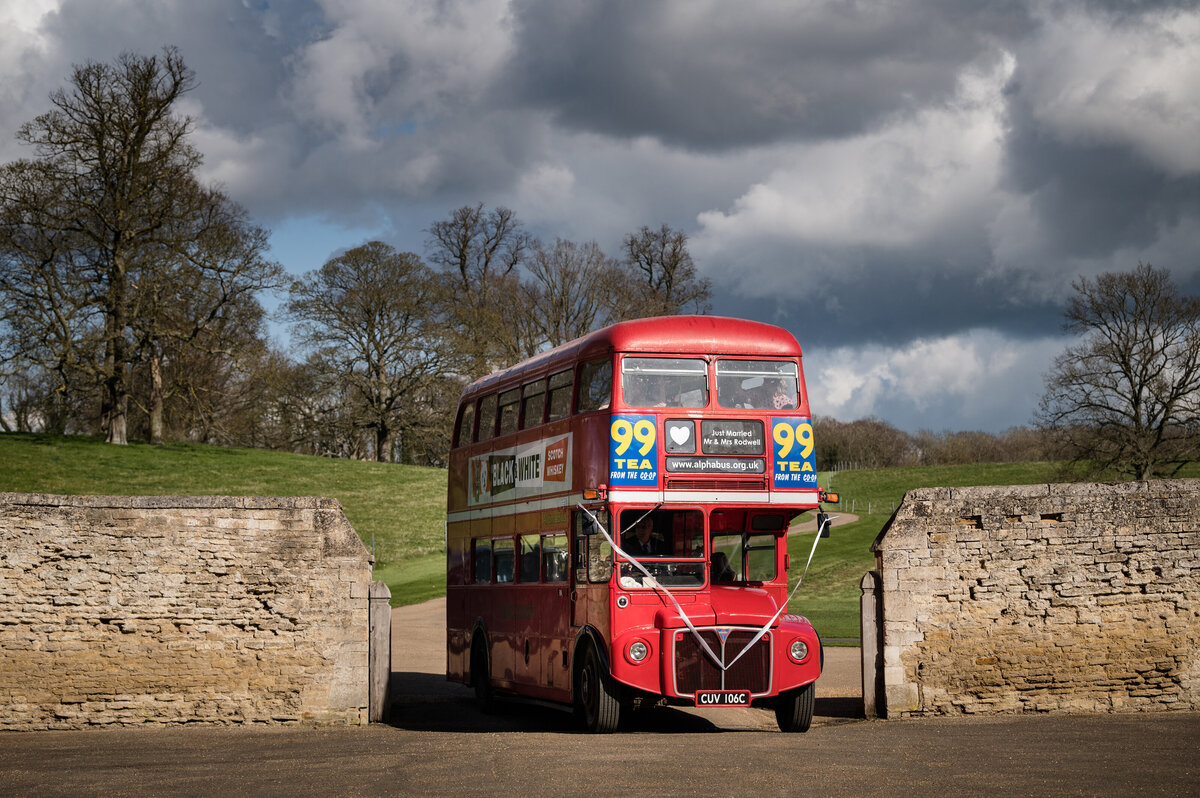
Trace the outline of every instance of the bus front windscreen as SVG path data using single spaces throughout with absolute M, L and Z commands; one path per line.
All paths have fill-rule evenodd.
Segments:
M 798 367 L 796 362 L 731 359 L 719 359 L 716 364 L 716 377 L 718 404 L 724 408 L 781 410 L 798 408 Z
M 708 400 L 707 365 L 703 359 L 648 357 L 626 357 L 622 362 L 622 390 L 625 403 L 630 406 L 647 408 L 662 407 L 702 408 L 706 406 Z
M 625 509 L 620 515 L 620 546 L 628 557 L 637 560 L 637 564 L 626 561 L 620 562 L 620 583 L 623 588 L 632 589 L 652 587 L 645 578 L 646 571 L 662 585 L 668 587 L 701 587 L 705 578 L 705 561 L 704 514 L 697 509 Z

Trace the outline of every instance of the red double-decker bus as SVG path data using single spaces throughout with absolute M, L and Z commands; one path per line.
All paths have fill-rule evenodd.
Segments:
M 472 383 L 460 399 L 450 459 L 447 532 L 447 678 L 472 685 L 485 710 L 497 691 L 572 705 L 586 728 L 598 732 L 614 731 L 625 708 L 644 702 L 773 708 L 783 731 L 805 731 L 810 725 L 822 659 L 820 639 L 806 618 L 786 612 L 789 522 L 827 497 L 818 490 L 810 412 L 797 340 L 787 331 L 768 324 L 720 317 L 676 316 L 624 322 L 602 329 Z

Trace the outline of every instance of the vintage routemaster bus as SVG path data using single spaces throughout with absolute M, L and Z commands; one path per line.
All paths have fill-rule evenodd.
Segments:
M 592 333 L 472 383 L 460 399 L 450 457 L 447 532 L 447 677 L 471 685 L 485 710 L 497 691 L 572 705 L 586 729 L 613 732 L 624 710 L 641 703 L 772 708 L 784 732 L 808 729 L 823 658 L 819 637 L 806 618 L 786 612 L 789 522 L 827 498 L 818 488 L 810 413 L 797 340 L 784 329 L 758 322 L 707 316 L 674 316 L 622 322 Z

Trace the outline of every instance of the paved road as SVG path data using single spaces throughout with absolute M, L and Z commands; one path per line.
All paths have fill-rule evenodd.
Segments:
M 770 713 L 753 710 L 652 710 L 635 719 L 626 734 L 595 736 L 576 733 L 568 713 L 509 702 L 491 717 L 476 713 L 467 690 L 442 678 L 442 601 L 394 611 L 393 664 L 398 710 L 392 724 L 363 729 L 255 728 L 167 728 L 0 734 L 0 795 L 90 795 L 239 794 L 292 796 L 325 795 L 508 795 L 561 796 L 575 790 L 592 795 L 883 795 L 939 793 L 953 795 L 1200 795 L 1200 712 L 1074 717 L 1050 716 L 865 722 L 854 717 L 859 695 L 856 649 L 829 649 L 812 730 L 802 735 L 779 734 Z

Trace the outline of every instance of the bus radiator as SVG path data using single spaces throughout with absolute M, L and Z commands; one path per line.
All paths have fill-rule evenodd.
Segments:
M 770 691 L 771 643 L 766 639 L 761 639 L 729 669 L 723 672 L 704 651 L 691 633 L 685 633 L 675 639 L 675 670 L 676 692 L 681 695 L 688 695 L 700 690 L 747 690 L 754 694 L 764 694 Z M 735 658 L 757 633 L 749 630 L 731 630 L 723 646 L 717 631 L 705 629 L 699 631 L 709 647 L 726 661 Z

